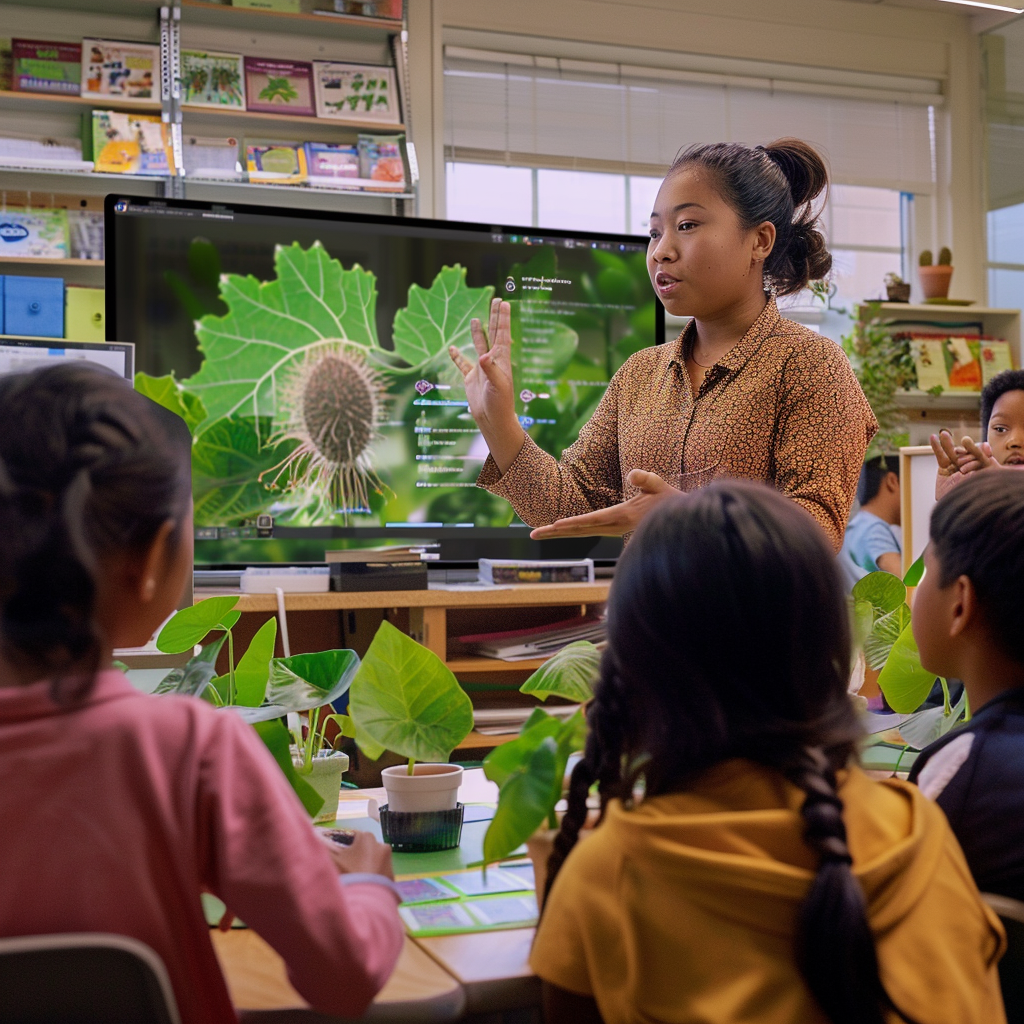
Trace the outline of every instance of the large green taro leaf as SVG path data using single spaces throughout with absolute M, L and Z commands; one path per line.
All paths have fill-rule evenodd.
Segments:
M 220 295 L 231 311 L 225 316 L 205 315 L 196 325 L 197 338 L 205 359 L 199 371 L 183 384 L 201 398 L 210 417 L 199 431 L 223 417 L 238 413 L 257 419 L 275 414 L 277 391 L 289 366 L 328 342 L 346 341 L 369 348 L 378 347 L 375 322 L 377 278 L 357 265 L 347 270 L 317 242 L 306 250 L 297 243 L 275 249 L 276 280 L 263 282 L 251 276 L 225 275 L 220 282 Z
M 522 685 L 521 692 L 536 695 L 543 701 L 552 695 L 582 703 L 593 698 L 593 685 L 600 668 L 601 653 L 595 645 L 588 641 L 576 641 L 559 650 L 529 677 Z
M 294 766 L 290 749 L 291 737 L 284 723 L 280 719 L 255 723 L 254 727 L 280 767 L 282 771 L 311 818 L 317 814 L 323 806 L 324 800 L 308 782 L 299 775 Z
M 864 653 L 869 668 L 879 670 L 885 665 L 893 646 L 911 622 L 911 608 L 905 603 L 876 620 L 864 643 Z
M 377 760 L 386 749 L 416 761 L 446 762 L 455 747 L 468 735 L 473 725 L 472 703 L 448 667 L 433 653 L 385 621 L 381 624 L 353 680 L 350 692 L 349 713 L 355 725 L 357 743 L 368 757 Z
M 879 675 L 878 684 L 892 710 L 900 714 L 907 714 L 916 711 L 929 694 L 937 678 L 935 674 L 924 669 L 921 664 L 919 652 L 911 628 L 908 624 L 895 642 Z
M 899 608 L 906 599 L 906 585 L 897 577 L 884 571 L 875 571 L 860 579 L 854 586 L 851 592 L 854 599 L 868 601 L 874 609 L 876 619 Z
M 197 526 L 235 524 L 254 517 L 268 507 L 277 497 L 260 479 L 260 475 L 278 465 L 291 453 L 298 442 L 289 440 L 272 447 L 261 447 L 256 422 L 250 418 L 231 417 L 213 421 L 197 439 L 192 452 L 194 519 Z
M 466 269 L 458 264 L 442 268 L 428 290 L 414 284 L 410 286 L 407 307 L 396 312 L 394 320 L 393 337 L 395 352 L 411 366 L 419 365 L 445 351 L 450 344 L 461 348 L 471 341 L 470 320 L 475 317 L 487 323 L 489 304 L 494 292 L 493 287 L 469 288 L 466 283 Z
M 161 630 L 156 642 L 157 650 L 167 654 L 177 654 L 188 650 L 202 641 L 212 629 L 230 629 L 240 616 L 233 610 L 240 598 L 229 596 L 221 596 L 206 599 L 178 611 Z

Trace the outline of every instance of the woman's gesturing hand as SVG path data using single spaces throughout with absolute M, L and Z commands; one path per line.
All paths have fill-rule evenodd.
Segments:
M 531 538 L 538 539 L 577 536 L 621 536 L 636 529 L 642 519 L 655 505 L 669 497 L 681 493 L 655 473 L 634 469 L 628 474 L 627 481 L 630 485 L 639 489 L 639 493 L 622 503 L 582 515 L 561 519 L 547 526 L 540 527 L 531 531 Z
M 471 334 L 478 358 L 475 365 L 454 346 L 449 346 L 449 355 L 462 374 L 470 411 L 502 473 L 507 470 L 522 447 L 524 433 L 515 413 L 515 399 L 511 357 L 511 305 L 496 298 L 491 303 L 488 330 L 486 335 L 479 320 L 474 318 L 471 322 Z

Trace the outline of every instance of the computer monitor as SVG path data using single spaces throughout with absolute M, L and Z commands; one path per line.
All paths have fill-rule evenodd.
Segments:
M 79 342 L 61 339 L 4 337 L 0 343 L 0 374 L 31 370 L 61 362 L 76 360 L 85 360 L 107 368 L 130 380 L 134 377 L 135 352 L 133 344 L 116 342 L 96 343 Z
M 440 542 L 442 561 L 452 563 L 484 557 L 616 557 L 620 541 L 590 538 L 535 543 L 508 503 L 473 484 L 488 452 L 468 409 L 462 378 L 447 354 L 451 344 L 471 354 L 470 318 L 485 320 L 493 296 L 512 301 L 516 412 L 536 443 L 557 457 L 576 439 L 618 367 L 633 352 L 663 339 L 663 311 L 647 279 L 646 238 L 275 208 L 109 196 L 106 203 L 107 336 L 137 345 L 137 369 L 155 378 L 173 374 L 192 422 L 197 566 L 323 561 L 325 549 L 425 541 Z M 140 380 L 143 387 L 166 392 L 166 384 Z

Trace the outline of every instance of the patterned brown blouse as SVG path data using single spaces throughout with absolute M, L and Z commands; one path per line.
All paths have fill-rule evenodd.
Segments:
M 835 342 L 781 316 L 772 299 L 744 337 L 710 369 L 694 399 L 684 360 L 696 337 L 692 321 L 675 342 L 635 353 L 616 373 L 594 414 L 559 462 L 529 438 L 504 476 L 489 456 L 477 484 L 508 500 L 525 523 L 535 527 L 616 504 L 637 493 L 624 482 L 632 468 L 655 472 L 683 491 L 695 490 L 718 477 L 739 477 L 769 482 L 799 503 L 820 523 L 839 551 L 866 449 L 878 425 L 844 353 Z

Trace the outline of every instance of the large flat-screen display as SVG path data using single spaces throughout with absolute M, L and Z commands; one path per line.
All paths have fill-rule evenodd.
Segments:
M 107 337 L 136 345 L 137 386 L 178 410 L 192 426 L 197 564 L 323 561 L 325 548 L 439 540 L 443 562 L 467 561 L 480 557 L 615 557 L 620 542 L 591 538 L 536 543 L 507 502 L 474 486 L 487 451 L 467 406 L 461 375 L 449 359 L 449 344 L 473 354 L 469 320 L 486 317 L 495 296 L 511 301 L 517 414 L 537 444 L 557 456 L 576 439 L 615 371 L 630 354 L 663 338 L 663 312 L 648 281 L 643 238 L 410 219 L 110 196 L 106 204 Z M 273 516 L 272 536 L 258 536 L 257 516 Z

